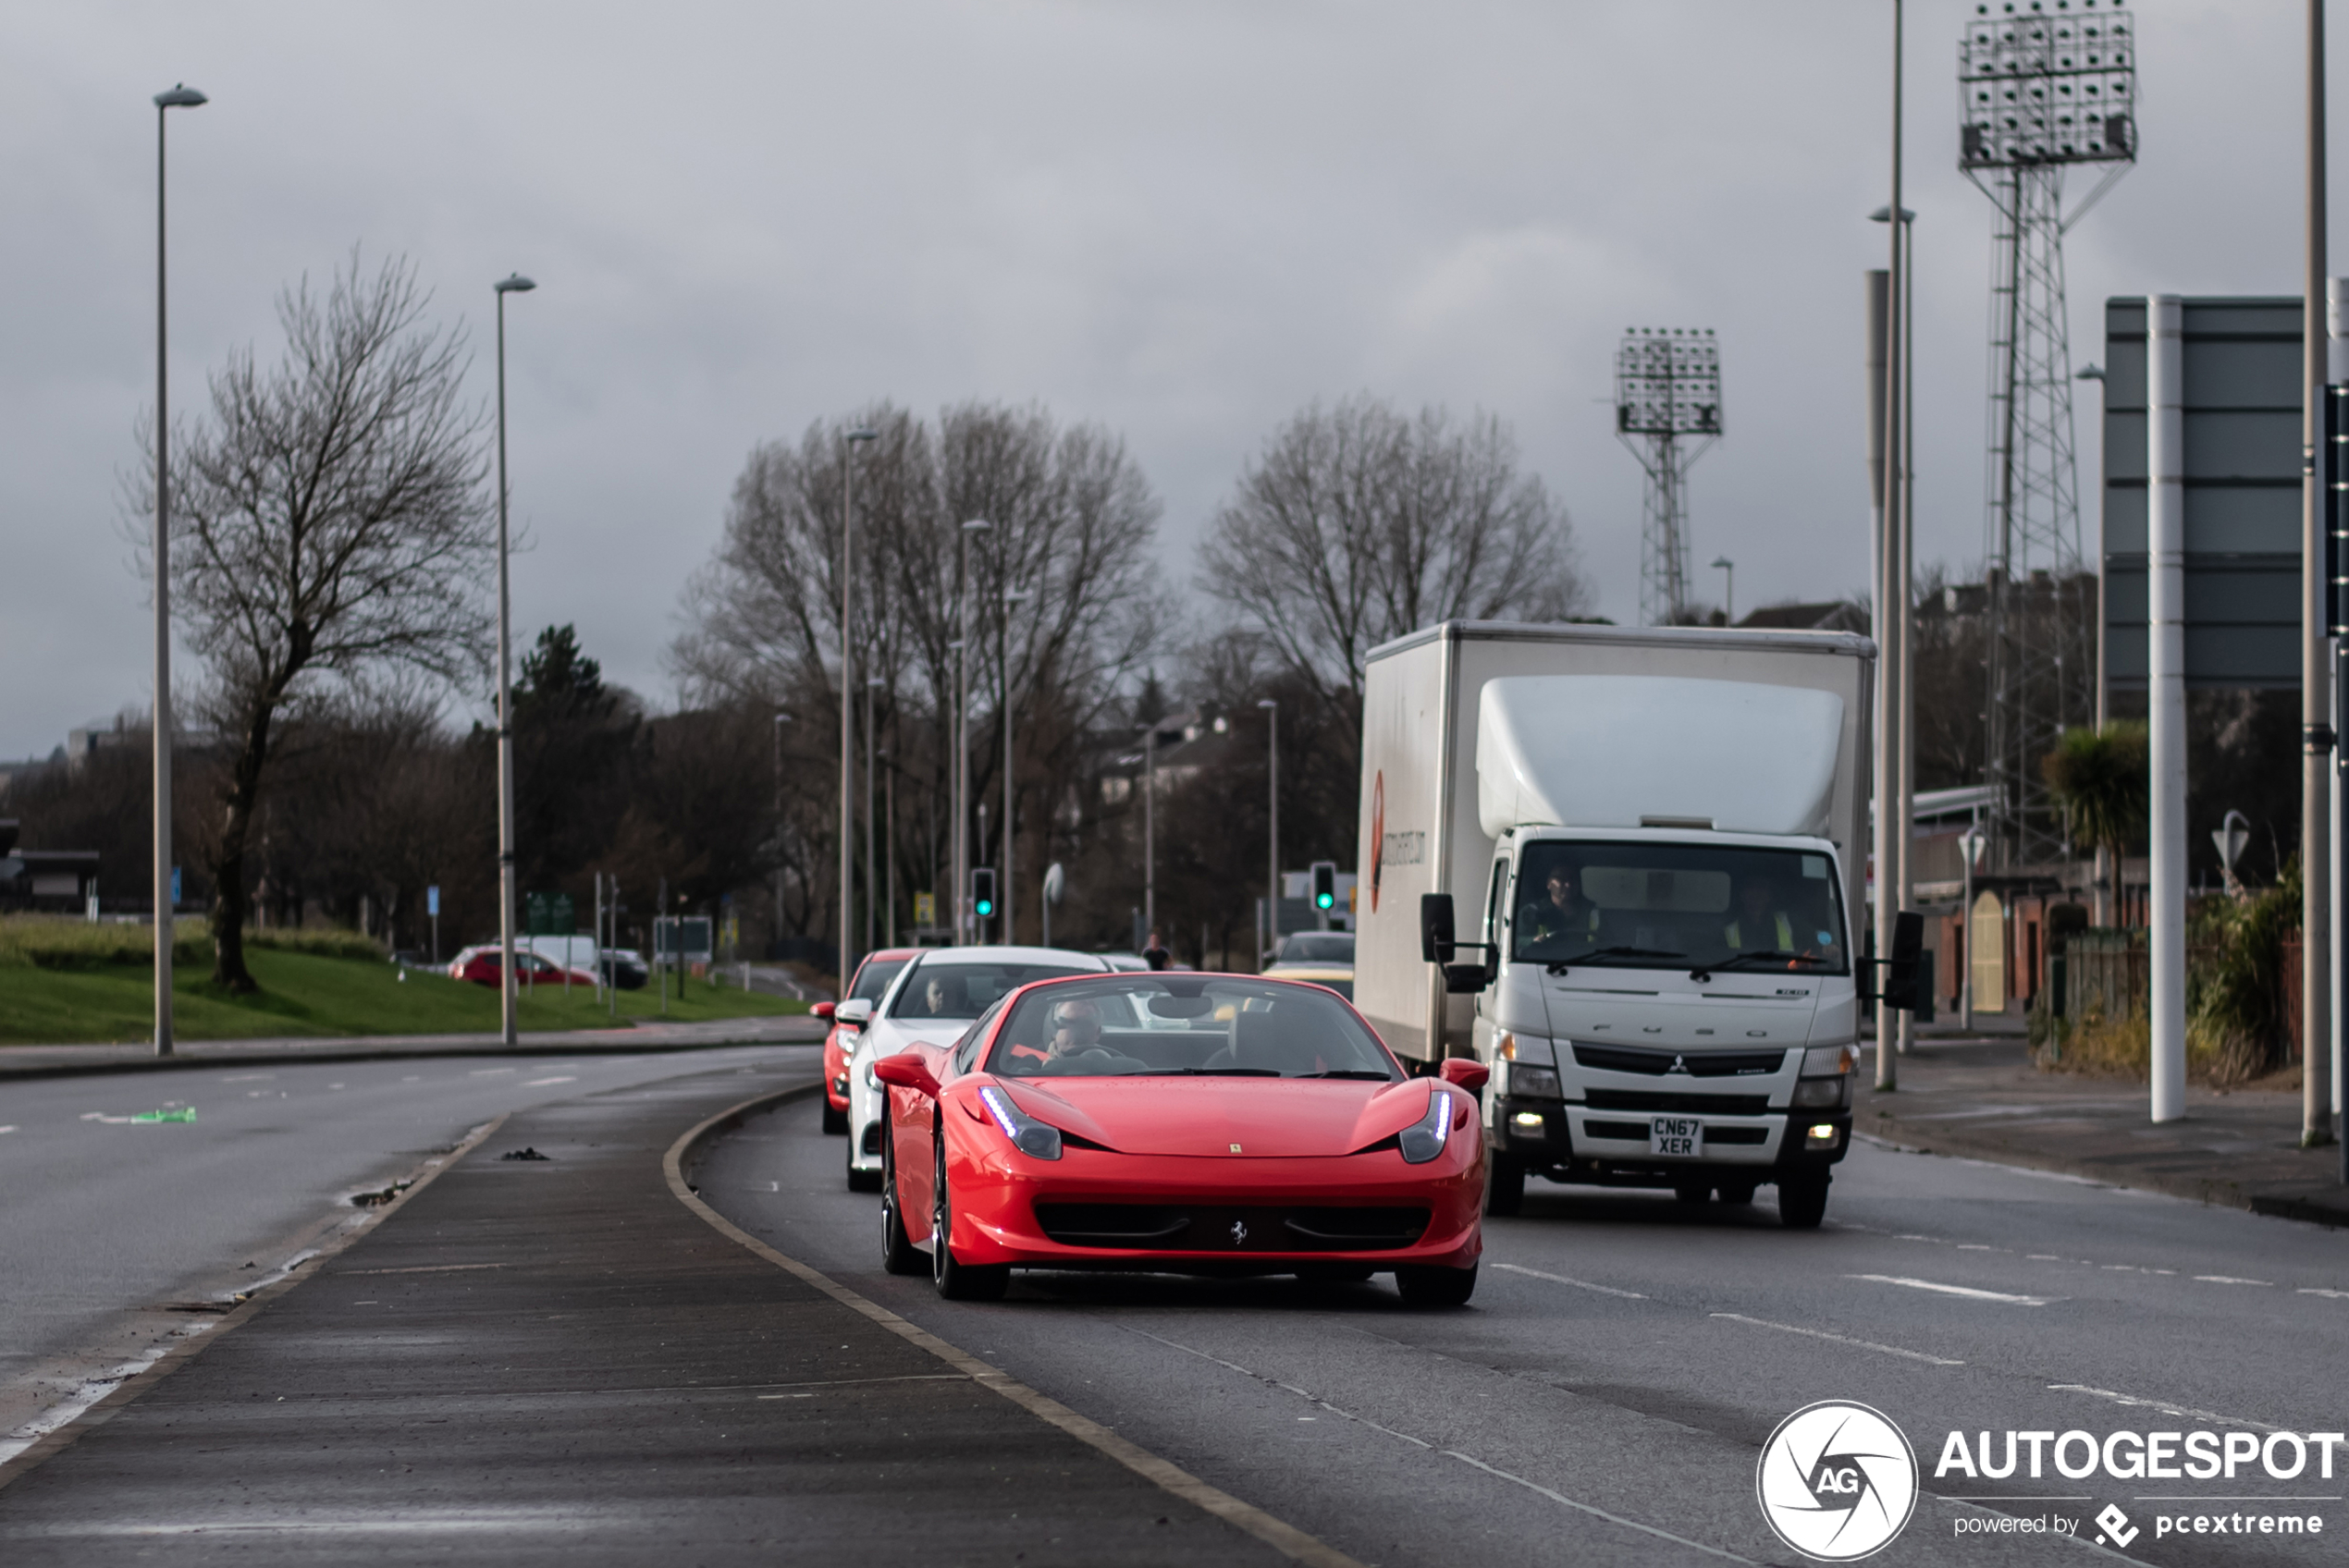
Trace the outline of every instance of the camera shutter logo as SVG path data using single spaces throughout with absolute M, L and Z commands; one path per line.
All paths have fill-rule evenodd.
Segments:
M 1897 1426 L 1873 1407 L 1830 1400 L 1806 1406 L 1783 1420 L 1764 1446 L 1756 1475 L 1757 1498 L 1766 1521 L 1782 1541 L 1801 1554 L 1823 1562 L 1844 1562 L 1870 1556 L 1899 1536 L 1912 1513 L 1918 1491 L 1918 1466 L 1912 1449 Z

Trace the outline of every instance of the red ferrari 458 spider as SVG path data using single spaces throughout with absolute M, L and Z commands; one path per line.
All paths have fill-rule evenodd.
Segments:
M 1474 1095 L 1487 1070 L 1470 1061 L 1447 1061 L 1441 1078 L 1411 1078 L 1350 1005 L 1322 986 L 1239 975 L 1127 973 L 1038 982 L 1007 994 L 950 1047 L 918 1046 L 874 1063 L 874 1077 L 888 1088 L 882 1217 L 884 1265 L 892 1273 L 930 1272 L 941 1294 L 963 1300 L 1000 1297 L 1014 1268 L 1240 1274 L 1290 1273 L 1321 1280 L 1360 1280 L 1391 1270 L 1406 1301 L 1428 1306 L 1465 1304 L 1475 1287 L 1485 1168 Z

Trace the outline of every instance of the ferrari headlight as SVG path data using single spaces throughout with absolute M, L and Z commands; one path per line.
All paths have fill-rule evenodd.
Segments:
M 996 1123 L 1015 1146 L 1024 1153 L 1040 1159 L 1058 1160 L 1063 1153 L 1061 1131 L 1025 1113 L 1003 1089 L 991 1084 L 979 1088 L 979 1097 Z
M 1440 1090 L 1431 1093 L 1428 1110 L 1420 1120 L 1400 1133 L 1397 1145 L 1407 1163 L 1426 1163 L 1437 1158 L 1445 1150 L 1453 1117 L 1452 1100 L 1449 1094 Z

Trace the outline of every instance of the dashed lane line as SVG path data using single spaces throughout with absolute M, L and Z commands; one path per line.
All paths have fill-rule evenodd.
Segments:
M 1942 1366 L 1963 1366 L 1963 1361 L 1862 1340 L 1823 1330 L 1768 1321 L 1733 1313 L 1716 1312 L 1710 1315 L 1715 1317 L 1818 1339 Z
M 2289 1429 L 2270 1424 L 2180 1405 L 2170 1402 L 2079 1384 L 2049 1384 L 2049 1391 L 2077 1393 L 2106 1400 L 2126 1406 L 2146 1408 L 2176 1417 L 2274 1432 Z
M 2035 1307 L 2048 1305 L 2052 1299 L 2001 1292 L 1907 1277 L 1863 1273 L 1846 1275 L 1844 1278 L 1899 1286 L 1964 1298 Z
M 1595 1292 L 1625 1299 L 1641 1300 L 1651 1299 L 1642 1293 L 1606 1286 L 1513 1264 L 1495 1262 L 1495 1268 Z

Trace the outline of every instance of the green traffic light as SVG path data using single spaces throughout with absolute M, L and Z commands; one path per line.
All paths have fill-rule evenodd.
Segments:
M 1334 897 L 1325 894 L 1318 896 L 1316 901 L 1319 908 L 1326 910 L 1334 906 Z

